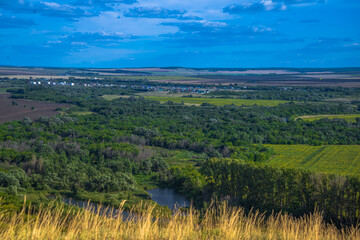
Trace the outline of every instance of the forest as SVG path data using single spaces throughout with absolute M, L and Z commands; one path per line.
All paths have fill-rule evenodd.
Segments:
M 31 86 L 19 80 L 14 82 L 4 79 L 4 85 L 15 103 L 18 99 L 26 99 L 70 104 L 71 107 L 58 109 L 59 114 L 52 117 L 44 116 L 34 119 L 26 117 L 20 121 L 11 121 L 0 125 L 0 195 L 4 202 L 2 208 L 20 209 L 25 195 L 35 204 L 46 203 L 50 197 L 66 196 L 81 200 L 89 200 L 116 207 L 125 199 L 127 209 L 142 201 L 150 201 L 146 189 L 162 186 L 171 187 L 191 198 L 196 209 L 206 209 L 212 201 L 225 201 L 232 206 L 241 206 L 247 211 L 254 209 L 264 212 L 285 212 L 297 217 L 317 211 L 322 211 L 324 220 L 339 225 L 354 225 L 360 220 L 360 178 L 356 169 L 352 173 L 332 174 L 294 167 L 273 166 L 270 162 L 278 153 L 274 145 L 299 146 L 360 145 L 360 117 L 353 122 L 335 118 L 306 121 L 296 117 L 306 115 L 343 114 L 360 114 L 360 104 L 353 99 L 360 95 L 357 89 L 313 87 L 293 88 L 290 93 L 277 87 L 256 87 L 245 94 L 233 91 L 216 91 L 209 94 L 214 97 L 234 97 L 250 99 L 274 99 L 291 101 L 277 106 L 237 106 L 233 105 L 217 106 L 205 103 L 199 106 L 191 106 L 170 101 L 162 103 L 135 95 L 141 91 L 131 87 L 133 83 L 120 82 L 126 87 L 42 86 Z M 191 163 L 181 160 L 169 162 L 175 151 L 187 151 L 194 156 L 201 154 L 201 158 L 191 158 Z M 109 101 L 101 97 L 107 93 L 127 96 Z M 350 101 L 335 101 L 345 97 Z

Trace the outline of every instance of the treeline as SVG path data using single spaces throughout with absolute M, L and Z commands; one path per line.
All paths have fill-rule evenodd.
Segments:
M 352 97 L 358 99 L 360 95 L 360 90 L 357 88 L 328 87 L 267 87 L 263 87 L 249 87 L 241 91 L 226 91 L 222 90 L 210 92 L 205 96 L 210 96 L 224 98 L 256 99 L 271 100 L 303 101 L 314 102 L 319 102 L 324 101 L 330 99 L 334 99 L 347 98 L 350 102 Z
M 333 222 L 337 224 L 356 224 L 360 219 L 360 179 L 349 176 L 341 176 L 312 173 L 304 170 L 280 168 L 275 168 L 267 165 L 248 162 L 239 159 L 223 158 L 213 158 L 203 162 L 199 171 L 190 166 L 182 168 L 176 166 L 170 170 L 167 175 L 162 176 L 160 180 L 179 190 L 196 201 L 197 204 L 204 206 L 213 199 L 226 200 L 232 205 L 245 207 L 248 211 L 253 208 L 258 209 L 262 212 L 287 212 L 296 216 L 300 216 L 311 213 L 317 210 L 322 212 L 325 220 L 329 222 Z
M 67 88 L 60 88 L 58 93 L 45 87 L 37 90 L 25 89 L 22 95 L 19 90 L 14 96 L 31 98 L 37 100 L 50 100 L 77 104 L 68 113 L 75 111 L 90 111 L 98 114 L 86 116 L 78 116 L 79 121 L 73 130 L 78 134 L 84 130 L 91 136 L 94 132 L 98 132 L 99 122 L 106 129 L 105 133 L 110 134 L 110 138 L 114 137 L 114 132 L 121 132 L 120 136 L 126 136 L 135 135 L 144 138 L 146 144 L 160 147 L 186 149 L 198 152 L 213 152 L 212 156 L 219 157 L 225 146 L 237 146 L 253 144 L 309 144 L 313 145 L 328 144 L 360 144 L 360 122 L 350 123 L 344 120 L 336 119 L 330 120 L 326 119 L 309 122 L 301 120 L 293 120 L 295 116 L 304 115 L 331 114 L 342 114 L 359 113 L 358 107 L 350 104 L 332 103 L 293 103 L 283 104 L 276 107 L 255 106 L 246 108 L 234 106 L 187 106 L 170 102 L 164 104 L 139 98 L 118 99 L 111 101 L 103 100 L 100 96 L 104 93 L 99 90 L 87 90 Z
M 16 88 L 9 89 L 6 91 L 12 94 L 11 98 L 20 98 L 30 99 L 40 101 L 51 101 L 61 103 L 68 103 L 77 105 L 81 107 L 85 107 L 88 100 L 93 99 L 101 98 L 101 96 L 108 94 L 116 94 L 121 95 L 132 94 L 135 92 L 130 89 L 126 89 L 119 87 L 95 87 L 73 86 L 42 86 L 24 86 Z
M 99 118 L 107 118 L 117 122 L 113 128 L 125 130 L 130 134 L 141 136 L 147 140 L 147 144 L 162 147 L 187 149 L 199 152 L 204 151 L 204 144 L 208 146 L 212 145 L 218 148 L 225 145 L 229 146 L 233 145 L 238 146 L 252 144 L 310 144 L 314 145 L 325 144 L 360 144 L 359 122 L 351 123 L 341 120 L 330 120 L 326 119 L 318 121 L 308 122 L 301 120 L 293 121 L 292 116 L 305 114 L 305 115 L 325 113 L 329 114 L 346 113 L 358 113 L 357 109 L 350 105 L 340 104 L 285 104 L 274 108 L 266 107 L 254 107 L 244 108 L 233 106 L 218 107 L 214 106 L 187 106 L 172 103 L 162 104 L 141 99 L 119 99 L 105 105 L 93 107 L 89 110 L 100 114 Z

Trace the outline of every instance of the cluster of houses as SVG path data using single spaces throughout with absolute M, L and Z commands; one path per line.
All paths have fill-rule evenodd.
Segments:
M 175 92 L 188 93 L 198 93 L 202 94 L 209 93 L 211 89 L 206 89 L 199 87 L 192 87 L 186 86 L 188 87 L 178 86 L 168 86 L 166 87 L 162 86 L 140 85 L 116 85 L 112 84 L 92 83 L 78 83 L 63 81 L 51 81 L 44 79 L 45 80 L 30 81 L 29 84 L 34 85 L 38 85 L 59 86 L 79 86 L 92 87 L 96 86 L 103 87 L 111 87 L 115 86 L 123 88 L 131 87 L 129 88 L 136 90 L 157 91 Z
M 93 83 L 78 83 L 62 81 L 60 82 L 54 81 L 50 81 L 44 80 L 46 81 L 30 81 L 29 84 L 34 85 L 42 85 L 59 86 L 94 86 L 109 87 L 114 86 L 113 84 L 109 84 Z
M 40 81 L 30 81 L 29 83 L 33 85 L 53 85 L 53 86 L 57 85 L 61 85 L 65 86 L 66 85 L 73 86 L 76 84 L 71 82 L 70 83 L 63 81 L 65 82 L 61 82 L 47 81 L 48 82 Z
M 124 88 L 130 88 L 135 90 L 146 91 L 154 91 L 180 93 L 190 93 L 204 94 L 208 93 L 212 91 L 224 90 L 229 89 L 227 90 L 241 89 L 239 88 L 247 89 L 243 85 L 242 87 L 224 86 L 214 86 L 210 87 L 198 86 L 159 86 L 140 84 L 142 85 L 119 85 L 103 83 L 78 83 L 69 81 L 57 81 L 46 79 L 40 79 L 36 81 L 32 80 L 27 83 L 34 85 L 38 85 L 61 86 L 74 86 L 97 87 L 112 87 L 114 86 Z

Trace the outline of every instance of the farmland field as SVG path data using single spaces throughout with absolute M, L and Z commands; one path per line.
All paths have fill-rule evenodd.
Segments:
M 360 175 L 360 145 L 332 145 L 320 146 L 298 145 L 266 145 L 272 147 L 275 151 L 276 155 L 269 160 L 268 164 L 275 166 L 289 167 L 294 168 L 301 168 L 318 172 L 335 174 L 348 175 Z
M 102 97 L 106 100 L 112 100 L 122 97 L 119 95 L 103 95 Z
M 344 119 L 347 121 L 351 122 L 355 122 L 356 120 L 356 118 L 360 118 L 360 114 L 339 114 L 335 115 L 315 115 L 303 116 L 296 118 L 298 119 L 302 119 L 308 121 L 312 121 L 319 120 L 324 118 L 335 119 L 335 118 Z
M 276 106 L 280 104 L 287 103 L 290 101 L 272 100 L 259 100 L 239 99 L 235 99 L 213 98 L 197 98 L 175 97 L 144 97 L 147 99 L 163 102 L 171 101 L 175 103 L 182 103 L 190 105 L 200 105 L 203 103 L 207 103 L 219 106 L 225 105 L 229 105 L 233 104 L 239 106 L 245 105 L 249 106 L 253 105 L 270 106 Z
M 128 98 L 131 96 L 129 95 L 120 95 L 112 94 L 110 95 L 104 95 L 101 97 L 105 99 L 106 100 L 110 100 L 108 101 L 114 100 L 120 98 Z
M 148 92 L 135 93 L 136 96 L 147 97 L 172 97 L 170 98 L 177 97 L 184 97 L 189 96 L 189 93 L 180 92 L 176 92 L 158 91 L 146 91 Z M 199 97 L 203 95 L 199 93 L 191 93 L 191 95 L 195 97 Z
M 73 76 L 79 79 L 83 79 L 90 78 L 96 75 L 98 80 L 111 79 L 119 79 L 130 82 L 135 80 L 146 81 L 157 83 L 168 83 L 212 85 L 227 85 L 232 84 L 258 86 L 330 86 L 335 87 L 339 86 L 346 87 L 360 87 L 360 68 L 317 69 L 301 69 L 297 68 L 291 69 L 286 68 L 282 69 L 249 69 L 243 68 L 233 69 L 229 68 L 219 69 L 203 68 L 205 69 L 183 68 L 127 68 L 123 69 L 109 68 L 108 69 L 92 68 L 75 69 L 69 68 L 39 68 L 17 67 L 0 67 L 0 78 L 33 79 L 41 78 L 56 79 L 68 79 Z
M 0 113 L 1 111 L 0 120 L 0 124 L 9 121 L 18 120 L 22 120 L 24 117 L 28 117 L 33 120 L 43 115 L 50 116 L 56 115 L 60 113 L 55 109 L 63 107 L 69 107 L 69 105 L 65 104 L 52 103 L 48 102 L 40 102 L 27 100 L 13 99 L 9 98 L 10 94 L 0 94 Z

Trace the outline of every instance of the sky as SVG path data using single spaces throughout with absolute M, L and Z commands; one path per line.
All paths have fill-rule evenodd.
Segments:
M 360 67 L 360 0 L 190 0 L 33 0 L 0 0 L 0 65 L 15 66 L 89 67 L 117 68 L 126 67 L 142 67 L 159 66 L 246 68 L 285 67 Z

